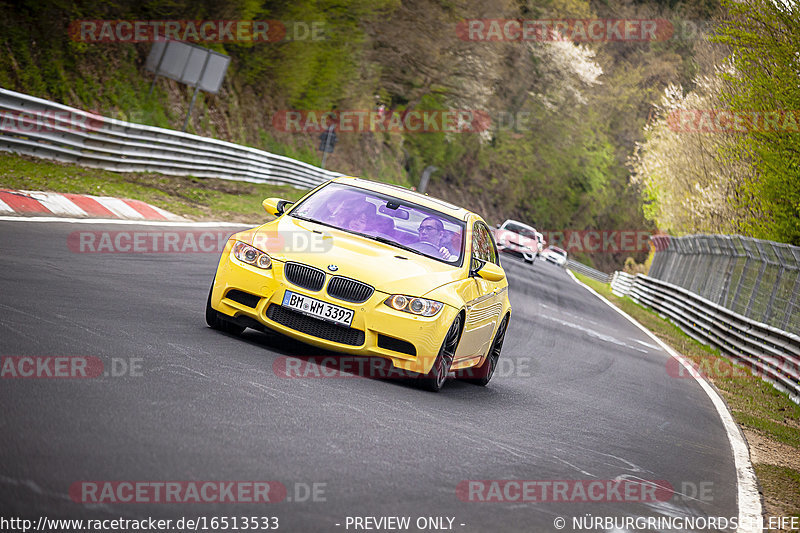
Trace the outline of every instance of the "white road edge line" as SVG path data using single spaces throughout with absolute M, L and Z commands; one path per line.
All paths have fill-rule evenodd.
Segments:
M 739 511 L 737 533 L 762 533 L 763 513 L 757 479 L 750 458 L 749 449 L 740 429 L 734 420 L 724 401 L 713 387 L 694 370 L 694 366 L 683 356 L 665 343 L 633 318 L 590 287 L 578 280 L 571 271 L 566 270 L 571 278 L 639 328 L 671 356 L 677 360 L 686 368 L 706 393 L 714 405 L 722 421 L 730 443 L 734 459 L 737 476 L 737 500 Z
M 14 213 L 15 211 L 7 204 L 1 200 L 0 201 L 0 213 Z
M 73 218 L 41 216 L 37 217 L 0 216 L 0 221 L 37 222 L 56 222 L 86 224 L 106 224 L 129 225 L 170 226 L 207 227 L 233 227 L 250 228 L 258 226 L 260 224 L 249 224 L 225 222 L 196 222 L 192 221 L 146 220 L 107 219 L 89 218 Z

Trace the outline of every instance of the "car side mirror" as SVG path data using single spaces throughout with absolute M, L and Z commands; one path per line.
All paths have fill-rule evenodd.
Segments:
M 279 216 L 283 214 L 287 206 L 291 205 L 295 202 L 288 201 L 277 198 L 267 198 L 262 202 L 262 206 L 267 213 L 274 216 Z
M 505 278 L 505 274 L 502 268 L 494 263 L 486 262 L 473 256 L 470 272 L 470 277 L 478 276 L 488 281 L 497 282 Z
M 502 268 L 494 263 L 486 262 L 481 268 L 477 270 L 477 275 L 486 280 L 492 282 L 497 282 L 501 281 L 505 278 L 505 274 Z

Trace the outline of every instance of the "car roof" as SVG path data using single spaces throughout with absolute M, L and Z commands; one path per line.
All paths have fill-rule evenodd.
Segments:
M 516 224 L 530 230 L 534 232 L 538 231 L 533 227 L 524 223 L 511 219 L 507 219 L 502 225 L 501 227 L 503 227 L 507 224 L 511 223 Z
M 347 177 L 338 177 L 331 180 L 333 182 L 345 184 L 363 188 L 369 190 L 386 194 L 432 209 L 436 210 L 461 220 L 467 220 L 470 214 L 475 214 L 468 210 L 431 196 L 413 191 L 401 186 L 373 181 L 367 179 L 345 176 Z

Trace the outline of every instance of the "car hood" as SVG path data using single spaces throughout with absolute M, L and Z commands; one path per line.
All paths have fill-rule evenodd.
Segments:
M 421 296 L 436 288 L 464 277 L 463 269 L 405 250 L 320 224 L 283 216 L 276 220 L 240 234 L 235 237 L 268 253 L 273 259 L 284 262 L 294 261 L 316 267 L 328 273 L 351 278 L 370 284 L 379 291 L 391 294 L 398 293 Z M 327 267 L 335 265 L 335 272 Z
M 495 240 L 502 240 L 507 244 L 513 244 L 530 249 L 532 249 L 539 246 L 535 242 L 535 240 L 510 231 L 508 230 L 500 229 L 495 232 Z

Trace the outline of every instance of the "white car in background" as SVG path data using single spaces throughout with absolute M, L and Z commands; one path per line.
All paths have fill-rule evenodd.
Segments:
M 536 229 L 521 222 L 513 220 L 506 220 L 495 232 L 495 238 L 497 245 L 498 251 L 514 255 L 523 258 L 526 263 L 533 263 L 539 252 L 539 243 Z
M 542 253 L 541 257 L 547 261 L 557 265 L 561 267 L 565 267 L 567 263 L 567 252 L 559 247 L 554 246 L 550 246 Z
M 536 235 L 538 247 L 536 256 L 540 256 L 546 247 L 546 242 L 542 233 L 538 231 L 536 231 Z

